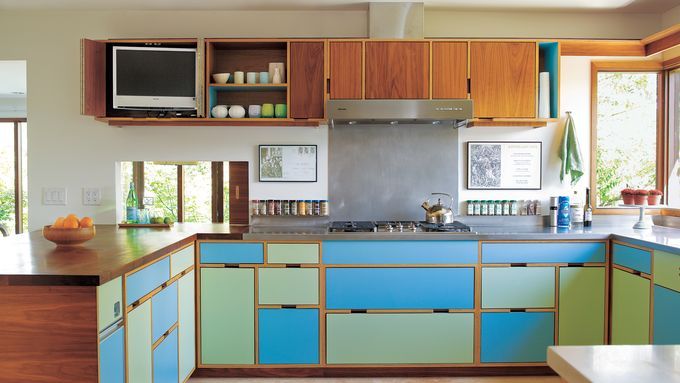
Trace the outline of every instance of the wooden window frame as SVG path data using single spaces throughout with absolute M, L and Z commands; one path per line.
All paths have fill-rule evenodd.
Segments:
M 664 82 L 666 87 L 665 98 L 666 111 L 665 116 L 665 121 L 667 138 L 666 153 L 666 182 L 670 179 L 671 166 L 674 166 L 670 162 L 670 146 L 672 117 L 672 113 L 670 106 L 670 87 L 668 86 L 670 79 L 670 73 L 675 70 L 680 70 L 680 56 L 679 56 L 663 62 L 664 76 Z M 680 208 L 669 208 L 671 207 L 661 209 L 660 214 L 669 216 L 680 217 Z M 676 136 L 680 134 L 680 130 L 672 137 L 677 141 L 679 137 Z M 665 191 L 667 194 L 667 187 Z
M 23 162 L 22 149 L 23 139 L 21 129 L 21 123 L 27 123 L 27 118 L 0 118 L 0 123 L 13 123 L 13 129 L 14 181 L 14 193 L 15 203 L 14 210 L 15 226 L 14 230 L 15 234 L 19 234 L 23 233 L 23 189 L 24 189 L 22 173 L 23 173 Z
M 596 176 L 597 164 L 597 156 L 596 152 L 597 142 L 597 88 L 598 72 L 633 72 L 640 73 L 645 72 L 657 74 L 657 115 L 656 148 L 656 188 L 667 192 L 667 140 L 666 107 L 668 99 L 665 91 L 666 87 L 666 73 L 661 62 L 645 60 L 637 61 L 591 61 L 591 133 L 590 156 L 590 181 L 591 195 L 595 197 L 593 205 L 593 213 L 601 215 L 633 215 L 638 214 L 637 210 L 614 207 L 597 207 L 597 180 Z M 648 209 L 649 214 L 660 214 L 662 209 Z

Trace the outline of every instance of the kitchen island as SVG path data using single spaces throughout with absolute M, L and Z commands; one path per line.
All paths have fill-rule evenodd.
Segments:
M 657 227 L 648 232 L 636 232 L 628 228 L 598 225 L 593 229 L 559 231 L 533 226 L 472 227 L 476 233 L 328 233 L 319 228 L 253 228 L 218 225 L 177 224 L 171 230 L 121 229 L 99 224 L 97 237 L 79 248 L 57 249 L 37 232 L 0 240 L 0 306 L 5 314 L 0 321 L 0 369 L 5 372 L 0 381 L 122 381 L 148 381 L 166 376 L 182 381 L 191 374 L 206 376 L 253 375 L 277 376 L 473 374 L 550 373 L 545 363 L 547 346 L 556 345 L 594 345 L 620 342 L 661 343 L 674 341 L 673 323 L 678 319 L 676 274 L 662 271 L 680 261 L 680 230 Z M 615 291 L 626 291 L 622 299 Z

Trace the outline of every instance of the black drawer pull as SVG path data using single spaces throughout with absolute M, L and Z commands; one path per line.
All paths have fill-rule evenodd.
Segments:
M 350 310 L 350 313 L 367 313 L 367 310 L 365 309 L 354 309 Z
M 527 265 L 527 263 L 511 263 L 510 267 L 526 267 Z
M 301 268 L 301 264 L 286 264 L 286 268 Z
M 294 305 L 282 305 L 281 308 L 286 309 L 294 309 L 298 306 Z
M 434 308 L 433 313 L 447 313 L 450 311 L 447 309 L 435 309 Z
M 526 309 L 510 309 L 510 312 L 526 312 Z

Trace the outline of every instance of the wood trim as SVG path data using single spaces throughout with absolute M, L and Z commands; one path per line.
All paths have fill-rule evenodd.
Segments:
M 596 40 L 565 39 L 557 41 L 561 44 L 561 55 L 565 56 L 646 56 L 645 46 L 638 40 Z
M 211 162 L 212 193 L 212 200 L 211 204 L 212 218 L 212 223 L 220 223 L 224 222 L 224 162 Z
M 249 163 L 244 161 L 239 162 L 229 162 L 229 207 L 230 223 L 237 224 L 248 224 L 250 212 L 249 191 Z
M 171 126 L 194 127 L 221 126 L 262 126 L 266 127 L 277 126 L 318 127 L 321 119 L 297 120 L 286 118 L 273 118 L 269 119 L 265 118 L 241 118 L 243 119 L 229 118 L 220 119 L 214 118 L 144 118 L 122 117 L 99 117 L 95 120 L 106 123 L 110 126 L 118 127 L 139 126 Z
M 640 40 L 641 44 L 644 44 L 645 52 L 647 56 L 655 54 L 674 47 L 680 44 L 680 23 L 657 33 L 651 35 Z
M 481 367 L 469 364 L 451 365 L 359 365 L 352 366 L 344 365 L 334 365 L 307 367 L 293 365 L 289 366 L 282 365 L 264 366 L 233 366 L 198 368 L 192 377 L 267 377 L 271 378 L 284 377 L 362 377 L 424 377 L 461 376 L 551 376 L 556 374 L 544 363 L 536 363 L 528 365 L 506 364 L 485 365 Z
M 663 69 L 670 70 L 680 67 L 680 56 L 679 56 L 667 60 L 662 63 Z
M 524 127 L 537 128 L 546 127 L 548 123 L 548 120 L 532 119 L 519 120 L 501 119 L 486 119 L 476 118 L 468 121 L 467 128 L 476 127 Z
M 15 233 L 19 234 L 23 232 L 23 188 L 24 188 L 22 175 L 23 165 L 22 145 L 23 139 L 21 126 L 19 122 L 15 121 L 14 124 L 14 190 L 15 202 L 14 207 L 15 229 Z
M 184 222 L 184 197 L 185 195 L 184 188 L 185 170 L 183 165 L 177 165 L 177 222 Z
M 81 64 L 81 93 L 80 107 L 82 115 L 88 115 L 97 117 L 106 115 L 106 83 L 107 79 L 106 72 L 106 43 L 99 41 L 85 39 L 81 39 L 80 44 Z
M 25 118 L 0 118 L 0 123 L 6 123 L 23 122 L 27 122 L 27 119 Z
M 599 72 L 609 72 L 613 71 L 618 72 L 641 72 L 647 71 L 651 72 L 655 71 L 659 71 L 663 69 L 663 65 L 661 61 L 645 60 L 625 61 L 595 60 L 591 62 L 591 68 Z

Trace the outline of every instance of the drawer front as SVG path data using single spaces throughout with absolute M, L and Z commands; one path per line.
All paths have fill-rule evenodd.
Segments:
M 326 268 L 326 308 L 332 309 L 472 309 L 474 304 L 474 268 Z
M 535 243 L 518 242 L 514 243 L 482 243 L 482 263 L 489 263 L 580 263 L 605 262 L 605 258 L 606 248 L 605 243 L 599 242 L 569 243 L 571 242 L 547 243 Z
M 122 318 L 123 301 L 122 296 L 122 277 L 118 277 L 102 285 L 97 287 L 98 328 L 99 333 L 100 332 Z
M 474 323 L 474 315 L 470 313 L 405 313 L 401 314 L 327 314 L 327 364 L 400 364 L 473 363 Z
M 175 253 L 171 254 L 170 258 L 171 266 L 171 276 L 173 277 L 179 274 L 190 267 L 194 265 L 194 245 L 185 248 Z
M 612 273 L 612 282 L 611 325 L 611 344 L 622 345 L 649 344 L 650 308 L 650 281 L 641 277 L 615 268 Z
M 612 249 L 613 263 L 638 271 L 649 274 L 651 274 L 651 253 L 648 251 L 632 247 L 614 243 Z
M 654 285 L 654 328 L 653 332 L 654 340 L 653 344 L 668 345 L 680 344 L 680 330 L 677 325 L 680 323 L 680 293 L 660 286 Z
M 128 374 L 128 383 L 147 383 L 152 381 L 152 369 L 151 310 L 151 301 L 148 300 L 128 313 L 126 327 L 127 325 L 127 340 L 126 351 Z
M 319 262 L 319 244 L 289 244 L 276 243 L 272 244 L 267 244 L 267 262 L 274 264 L 313 264 Z
M 258 276 L 258 298 L 260 304 L 280 304 L 284 305 L 303 304 L 319 304 L 319 270 L 315 268 L 260 268 Z
M 400 241 L 341 241 L 323 241 L 323 264 L 330 264 L 463 264 L 476 264 L 478 260 L 478 241 L 412 241 L 408 240 Z
M 129 305 L 138 300 L 152 291 L 168 280 L 170 277 L 170 260 L 168 256 L 126 277 L 126 305 Z
M 193 270 L 183 276 L 178 281 L 178 302 L 179 308 L 178 323 L 179 327 L 178 331 L 179 353 L 179 366 L 180 382 L 186 381 L 194 369 L 196 360 L 196 335 L 195 316 L 196 312 L 195 297 L 195 271 Z
M 555 306 L 555 267 L 488 267 L 482 269 L 482 308 L 551 308 Z
M 203 242 L 199 244 L 200 252 L 200 263 L 235 264 L 239 263 L 252 264 L 259 264 L 264 262 L 264 247 L 262 243 L 244 243 L 232 242 L 228 243 L 212 242 Z
M 178 316 L 178 294 L 177 283 L 175 282 L 165 288 L 152 297 L 152 337 L 154 343 L 168 330 L 177 322 Z
M 554 345 L 554 312 L 505 312 L 501 313 L 481 313 L 481 361 L 485 363 L 546 362 L 547 347 Z
M 668 253 L 663 251 L 654 251 L 654 283 L 673 290 L 680 292 L 680 255 Z
M 100 342 L 99 349 L 99 383 L 125 383 L 125 350 L 124 327 L 121 327 Z
M 264 364 L 319 364 L 319 309 L 259 309 L 258 320 L 259 363 Z
M 177 383 L 179 378 L 178 367 L 178 342 L 177 329 L 175 329 L 153 350 L 153 383 Z
M 605 267 L 564 267 L 560 269 L 559 284 L 559 308 L 558 345 L 599 345 L 604 344 L 605 328 L 605 300 L 606 292 Z

